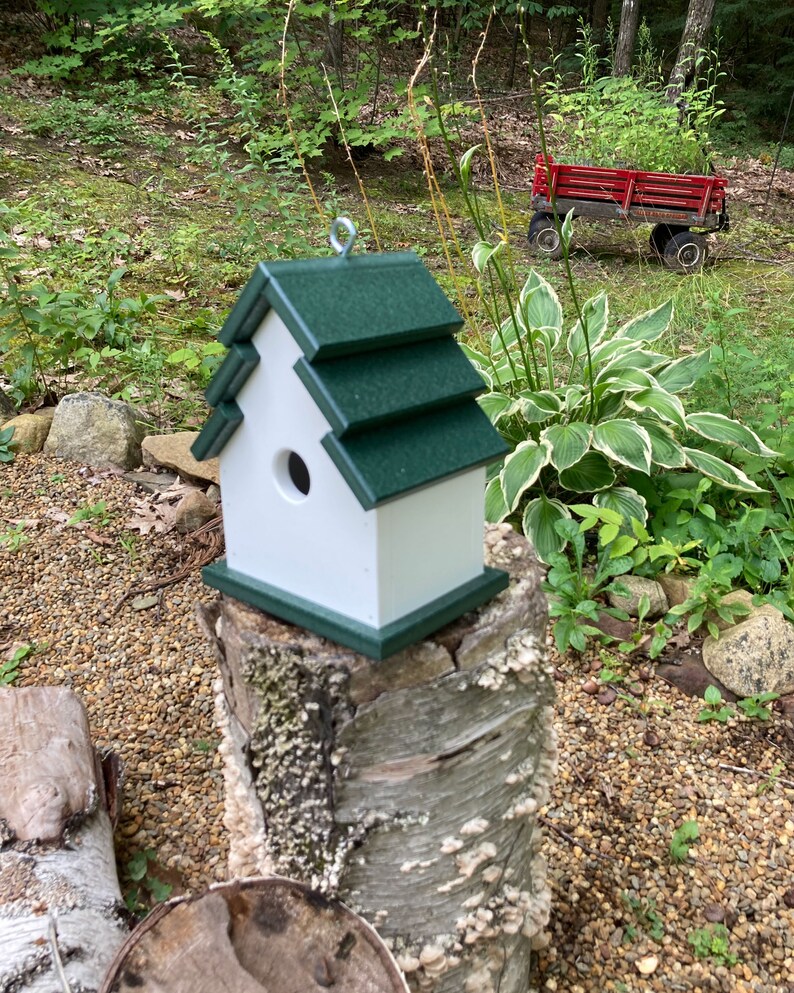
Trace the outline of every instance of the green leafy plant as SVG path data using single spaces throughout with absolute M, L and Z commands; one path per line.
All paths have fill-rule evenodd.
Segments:
M 700 722 L 704 722 L 716 721 L 720 723 L 727 723 L 730 718 L 735 715 L 734 709 L 727 705 L 717 687 L 713 685 L 709 685 L 704 692 L 704 700 L 706 705 L 699 713 L 697 719 Z
M 737 701 L 737 707 L 744 713 L 746 717 L 763 721 L 768 721 L 771 717 L 771 709 L 766 705 L 773 702 L 779 698 L 779 694 L 772 692 L 765 692 L 760 694 L 742 699 Z
M 499 319 L 487 353 L 464 345 L 464 349 L 491 389 L 481 399 L 481 405 L 512 449 L 498 474 L 491 478 L 486 493 L 486 516 L 494 522 L 520 513 L 523 530 L 545 562 L 566 543 L 555 524 L 570 517 L 570 498 L 592 493 L 593 505 L 621 513 L 627 531 L 632 520 L 647 524 L 647 501 L 629 481 L 665 470 L 690 468 L 728 488 L 751 493 L 763 492 L 743 471 L 709 450 L 714 442 L 771 458 L 775 455 L 750 428 L 721 414 L 686 412 L 678 395 L 693 385 L 710 368 L 708 351 L 675 359 L 653 348 L 669 325 L 673 313 L 672 302 L 664 303 L 610 332 L 608 296 L 603 291 L 583 304 L 580 317 L 564 335 L 562 308 L 556 293 L 545 279 L 533 270 L 506 318 Z M 501 247 L 479 242 L 473 250 L 474 265 L 483 279 L 493 279 Z M 506 273 L 501 282 L 510 284 Z
M 687 630 L 693 632 L 705 627 L 713 638 L 718 639 L 720 635 L 720 629 L 717 623 L 717 618 L 730 627 L 750 612 L 746 604 L 726 600 L 726 594 L 731 588 L 731 574 L 741 569 L 741 563 L 736 557 L 726 553 L 715 552 L 713 558 L 704 564 L 700 574 L 694 582 L 690 595 L 683 602 L 672 607 L 666 617 L 666 621 L 671 622 L 683 616 L 687 616 Z
M 654 899 L 643 899 L 628 892 L 623 892 L 621 896 L 626 907 L 632 914 L 638 926 L 642 928 L 654 942 L 661 942 L 665 933 L 664 921 L 658 911 Z M 626 936 L 633 940 L 636 936 L 637 928 L 629 924 L 624 928 Z
M 673 861 L 679 863 L 684 862 L 688 858 L 691 845 L 699 838 L 699 828 L 696 820 L 687 820 L 680 825 L 673 833 L 670 848 L 670 856 Z
M 146 849 L 135 853 L 126 864 L 126 874 L 133 884 L 125 894 L 125 903 L 130 912 L 137 913 L 148 911 L 151 903 L 159 903 L 168 899 L 173 889 L 172 885 L 162 881 L 156 874 L 157 859 L 155 851 L 151 849 Z
M 30 537 L 25 531 L 26 523 L 23 521 L 9 528 L 4 532 L 0 534 L 0 545 L 12 552 L 17 552 L 25 544 L 30 541 Z
M 14 432 L 14 427 L 0 428 L 0 463 L 10 463 L 15 458 L 15 453 L 12 447 Z
M 780 777 L 780 775 L 786 768 L 785 763 L 778 761 L 773 767 L 766 779 L 756 788 L 756 795 L 761 796 L 774 789 Z
M 91 522 L 99 526 L 106 526 L 110 521 L 111 516 L 107 510 L 107 505 L 106 501 L 102 500 L 92 505 L 86 505 L 78 509 L 67 522 L 67 525 L 73 525 L 81 523 Z
M 572 520 L 561 520 L 556 523 L 561 537 L 570 549 L 570 557 L 557 552 L 550 554 L 550 567 L 542 587 L 549 597 L 549 615 L 554 618 L 553 633 L 558 651 L 562 653 L 572 648 L 580 652 L 585 650 L 588 636 L 603 636 L 596 624 L 600 610 L 622 620 L 628 618 L 625 612 L 598 602 L 596 598 L 611 592 L 625 595 L 629 591 L 614 578 L 631 569 L 632 561 L 627 555 L 612 559 L 608 548 L 602 549 L 592 569 L 585 566 L 585 536 L 579 524 Z
M 724 924 L 710 924 L 689 934 L 687 939 L 696 958 L 711 959 L 718 965 L 729 967 L 735 964 L 739 961 L 738 957 L 730 951 L 729 933 Z

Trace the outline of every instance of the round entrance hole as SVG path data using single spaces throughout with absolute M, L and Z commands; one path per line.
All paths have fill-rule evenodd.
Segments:
M 288 499 L 295 502 L 305 499 L 309 494 L 311 483 L 310 473 L 305 461 L 297 452 L 289 450 L 282 450 L 276 457 L 274 467 L 276 482 L 283 495 Z

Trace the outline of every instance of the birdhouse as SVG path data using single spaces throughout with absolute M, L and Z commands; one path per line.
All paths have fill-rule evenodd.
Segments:
M 259 263 L 219 334 L 229 352 L 205 393 L 213 411 L 192 447 L 197 460 L 219 456 L 227 558 L 204 569 L 205 583 L 289 622 L 299 624 L 378 660 L 392 654 L 492 597 L 507 584 L 507 575 L 483 565 L 483 517 L 485 466 L 506 453 L 506 446 L 474 399 L 484 386 L 453 337 L 464 322 L 414 252 L 351 255 L 355 229 L 347 219 L 335 222 L 331 242 L 340 254 L 326 258 Z M 341 224 L 350 234 L 343 248 L 336 237 Z

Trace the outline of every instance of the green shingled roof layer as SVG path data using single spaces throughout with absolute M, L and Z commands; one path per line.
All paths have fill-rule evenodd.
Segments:
M 310 363 L 305 357 L 297 362 L 295 370 L 337 435 L 342 436 L 472 398 L 484 390 L 483 382 L 452 337 L 447 336 L 429 341 L 323 362 Z
M 277 311 L 309 360 L 323 359 L 433 338 L 459 330 L 463 322 L 415 253 L 390 253 L 267 263 L 261 263 L 228 318 L 220 337 L 224 344 L 249 340 L 262 318 L 272 306 Z
M 304 352 L 294 369 L 332 427 L 322 444 L 363 506 L 367 509 L 500 458 L 509 450 L 473 398 L 485 387 L 452 337 L 463 322 L 414 252 L 261 263 L 240 296 L 219 336 L 231 351 L 205 393 L 209 403 L 219 408 L 208 420 L 191 450 L 198 459 L 219 455 L 242 418 L 234 398 L 260 361 L 268 362 L 267 355 L 258 356 L 251 339 L 270 310 L 274 309 Z
M 485 465 L 506 454 L 509 449 L 476 403 L 468 401 L 421 416 L 400 421 L 365 432 L 340 438 L 331 432 L 323 438 L 323 445 L 363 507 L 368 509 L 481 465 Z

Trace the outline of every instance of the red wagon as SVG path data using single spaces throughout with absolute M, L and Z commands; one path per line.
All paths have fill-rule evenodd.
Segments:
M 717 176 L 690 175 L 561 164 L 537 155 L 531 201 L 535 212 L 529 227 L 529 243 L 533 249 L 552 258 L 558 258 L 563 254 L 559 233 L 554 221 L 554 211 L 561 217 L 573 209 L 573 216 L 655 223 L 650 238 L 651 247 L 671 270 L 689 273 L 698 270 L 708 254 L 705 236 L 690 229 L 726 230 L 729 225 L 726 203 L 727 180 Z

